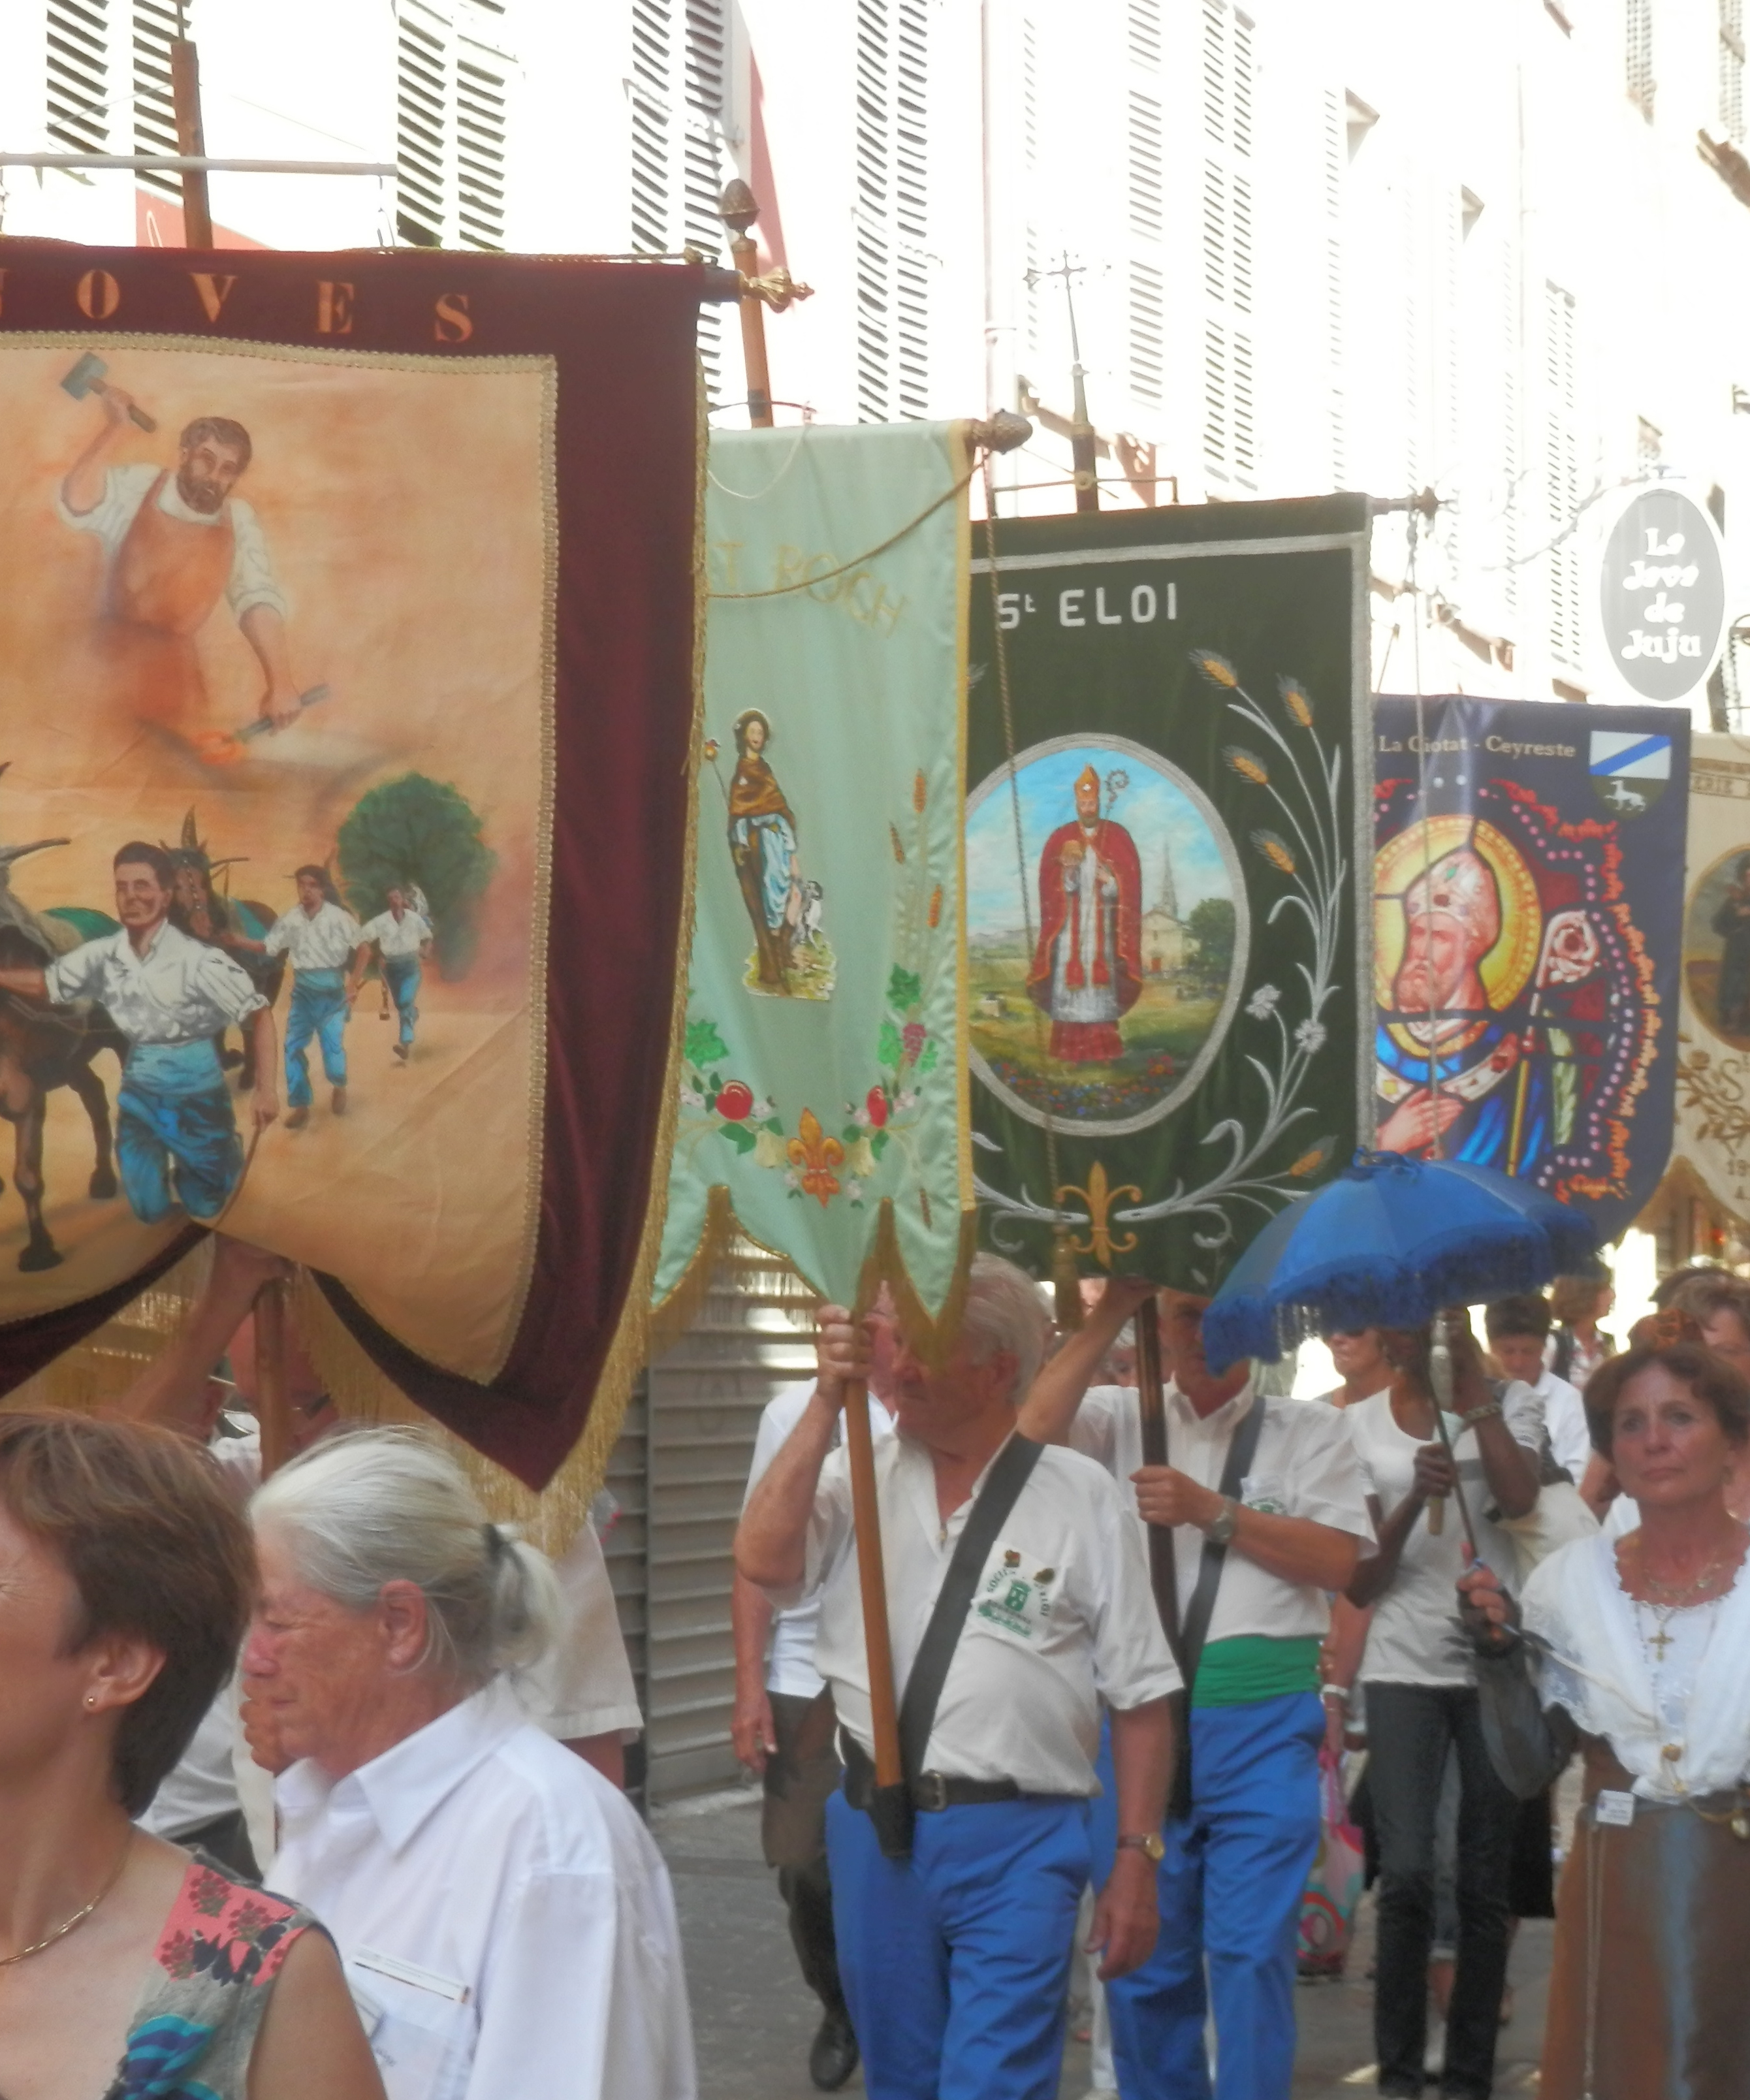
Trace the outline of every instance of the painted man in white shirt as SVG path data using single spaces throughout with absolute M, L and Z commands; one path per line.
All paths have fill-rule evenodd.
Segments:
M 1296 1947 L 1300 1898 L 1319 1838 L 1317 1754 L 1325 1731 L 1319 1690 L 1319 1649 L 1329 1623 L 1329 1593 L 1343 1588 L 1374 1542 L 1364 1483 L 1341 1414 L 1321 1403 L 1259 1396 L 1247 1361 L 1216 1374 L 1204 1357 L 1201 1325 L 1206 1299 L 1170 1290 L 1158 1294 L 1163 1350 L 1173 1374 L 1166 1391 L 1167 1466 L 1144 1465 L 1137 1393 L 1124 1388 L 1083 1389 L 1114 1335 L 1149 1289 L 1126 1278 L 1109 1286 L 1099 1307 L 1036 1383 L 1020 1414 L 1024 1432 L 1043 1440 L 1067 1440 L 1108 1469 L 1142 1527 L 1171 1528 L 1180 1632 L 1199 1582 L 1205 1542 L 1227 1546 L 1205 1643 L 1194 1664 L 1188 1712 L 1189 1806 L 1166 1820 L 1158 1890 L 1162 1930 L 1149 1960 L 1108 1991 L 1113 2054 L 1125 2100 L 1209 2100 L 1205 2027 L 1212 2001 L 1218 2036 L 1218 2100 L 1287 2100 L 1293 2076 Z M 1254 1407 L 1263 1409 L 1254 1453 L 1235 1495 L 1219 1491 L 1231 1445 Z
M 409 1060 L 418 1017 L 417 1002 L 421 981 L 422 963 L 430 956 L 433 935 L 428 920 L 411 905 L 410 885 L 391 885 L 386 893 L 386 908 L 360 926 L 359 945 L 346 995 L 349 1007 L 356 999 L 373 946 L 380 956 L 384 981 L 399 1015 L 399 1031 L 394 1053 L 403 1064 Z
M 141 840 L 119 849 L 112 864 L 119 931 L 79 945 L 46 966 L 0 969 L 0 988 L 59 1006 L 86 999 L 103 1007 L 129 1044 L 117 1104 L 117 1155 L 122 1185 L 136 1217 L 157 1224 L 179 1205 L 192 1217 L 209 1224 L 223 1212 L 242 1178 L 246 1158 L 214 1039 L 231 1024 L 252 1027 L 262 1080 L 253 1095 L 250 1115 L 258 1132 L 276 1118 L 280 1109 L 272 1082 L 276 1041 L 271 1010 L 243 968 L 218 949 L 195 940 L 171 922 L 175 878 L 168 853 Z
M 783 1608 L 818 1594 L 822 1608 L 815 1665 L 833 1692 L 847 1762 L 845 1788 L 828 1802 L 828 1839 L 840 1965 L 871 2095 L 885 2100 L 976 2093 L 981 2100 L 1054 2100 L 1060 2079 L 1067 1984 L 1077 1906 L 1090 1873 L 1088 1824 L 1102 1698 L 1110 1708 L 1120 1832 L 1116 1862 L 1098 1897 L 1092 1941 L 1110 1978 L 1145 1960 L 1158 1926 L 1155 1870 L 1171 1735 L 1170 1697 L 1179 1683 L 1150 1598 L 1139 1533 L 1122 1522 L 1114 1487 L 1095 1466 L 1061 1449 L 1040 1453 L 990 1551 L 954 1645 L 918 1771 L 906 1775 L 918 1815 L 909 1859 L 884 1856 L 869 1813 L 874 1737 L 847 1459 L 835 1440 L 846 1381 L 867 1378 L 869 1339 L 840 1308 L 822 1308 L 817 1391 L 748 1502 L 736 1540 L 737 1569 Z M 1045 1320 L 1034 1284 L 1009 1264 L 983 1255 L 973 1261 L 961 1331 L 941 1370 L 932 1370 L 903 1343 L 894 1368 L 897 1435 L 875 1447 L 875 1467 L 895 1675 L 901 1700 L 954 1553 L 992 1465 L 1016 1434 L 1016 1408 L 1043 1355 Z
M 130 430 L 131 395 L 112 386 L 96 396 L 104 421 L 61 483 L 56 506 L 64 524 L 98 538 L 106 556 L 101 634 L 124 704 L 135 717 L 192 740 L 208 726 L 206 695 L 195 638 L 223 597 L 264 676 L 258 714 L 275 727 L 296 717 L 298 695 L 291 671 L 285 628 L 286 602 L 275 578 L 262 529 L 252 508 L 233 492 L 252 460 L 253 443 L 245 426 L 225 417 L 201 416 L 183 430 L 174 470 L 143 463 L 112 465 L 112 454 Z
M 347 1070 L 344 1036 L 352 1002 L 348 976 L 363 937 L 358 920 L 341 904 L 325 867 L 310 863 L 294 871 L 299 902 L 276 920 L 262 944 L 267 955 L 289 954 L 293 970 L 293 986 L 288 1020 L 285 1052 L 289 1129 L 306 1125 L 313 1099 L 306 1054 L 312 1036 L 318 1040 L 334 1115 L 345 1115 L 347 1105 Z
M 802 1978 L 822 2003 L 824 2018 L 809 2049 L 809 2075 L 820 2090 L 836 2090 L 848 2082 L 859 2060 L 836 1957 L 825 1807 L 842 1774 L 832 1702 L 813 1663 L 820 1612 L 818 1598 L 775 1612 L 765 1595 L 737 1573 L 730 1604 L 736 1661 L 736 1702 L 732 1734 L 738 1758 L 763 1780 L 762 1841 L 767 1864 L 776 1869 Z M 878 1438 L 893 1434 L 892 1397 L 897 1330 L 890 1297 L 884 1287 L 867 1322 L 872 1349 L 868 1386 L 871 1432 Z M 804 1413 L 818 1388 L 811 1379 L 783 1388 L 763 1410 L 750 1469 L 747 1493 L 750 1497 Z

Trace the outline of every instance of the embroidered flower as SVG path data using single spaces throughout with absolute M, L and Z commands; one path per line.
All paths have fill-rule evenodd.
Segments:
M 188 1888 L 188 1899 L 191 1908 L 200 1916 L 214 1917 L 222 1915 L 231 1896 L 232 1885 L 223 1876 L 203 1868 L 192 1880 Z
M 1310 1018 L 1299 1024 L 1294 1031 L 1294 1039 L 1298 1045 L 1310 1055 L 1321 1048 L 1327 1039 L 1327 1030 L 1322 1023 Z
M 168 1974 L 179 1980 L 186 1980 L 194 1974 L 196 1967 L 196 1943 L 192 1935 L 185 1931 L 178 1931 L 167 1938 L 161 1945 L 158 1956 L 160 1965 Z
M 847 1176 L 842 1184 L 844 1191 L 849 1202 L 854 1206 L 860 1206 L 863 1199 L 863 1190 L 862 1183 L 855 1176 Z
M 276 1912 L 271 1909 L 253 1900 L 245 1900 L 237 1912 L 232 1923 L 232 1930 L 237 1938 L 252 1944 L 258 1939 L 265 1929 L 275 1921 Z
M 681 1088 L 681 1099 L 685 1105 L 695 1109 L 702 1109 L 705 1104 L 705 1096 L 702 1091 L 683 1083 Z
M 1281 995 L 1278 987 L 1267 984 L 1259 986 L 1248 1002 L 1246 1011 L 1251 1017 L 1261 1020 L 1270 1017 L 1279 1003 Z

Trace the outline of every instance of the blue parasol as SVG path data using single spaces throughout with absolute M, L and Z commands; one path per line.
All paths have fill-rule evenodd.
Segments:
M 1294 1202 L 1272 1219 L 1243 1255 L 1205 1313 L 1201 1330 L 1207 1359 L 1217 1370 L 1247 1355 L 1276 1361 L 1285 1348 L 1320 1330 L 1417 1326 L 1431 1320 L 1440 1308 L 1540 1287 L 1560 1274 L 1587 1272 L 1596 1266 L 1597 1231 L 1588 1218 L 1525 1182 L 1463 1161 L 1417 1161 L 1397 1154 L 1363 1152 L 1328 1186 Z

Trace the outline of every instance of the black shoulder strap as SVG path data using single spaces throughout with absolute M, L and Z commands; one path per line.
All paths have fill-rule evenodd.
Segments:
M 1185 1614 L 1182 1634 L 1182 1670 L 1188 1695 L 1194 1681 L 1213 1613 L 1228 1548 L 1206 1539 L 1202 1548 L 1198 1580 Z M 1265 1396 L 1259 1393 L 1234 1432 L 1217 1491 L 1223 1497 L 1236 1500 L 1255 1454 L 1267 1405 Z
M 915 1780 L 920 1774 L 943 1688 L 987 1555 L 1044 1449 L 1018 1434 L 1013 1435 L 993 1463 L 967 1519 L 909 1676 L 898 1717 L 902 1768 L 907 1780 Z

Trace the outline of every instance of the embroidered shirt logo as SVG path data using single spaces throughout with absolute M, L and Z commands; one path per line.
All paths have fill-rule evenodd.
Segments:
M 1012 1548 L 999 1546 L 979 1588 L 973 1608 L 976 1615 L 994 1628 L 1030 1642 L 1046 1630 L 1051 1613 L 1057 1570 L 1051 1566 L 1034 1567 L 1030 1573 L 1022 1555 Z

